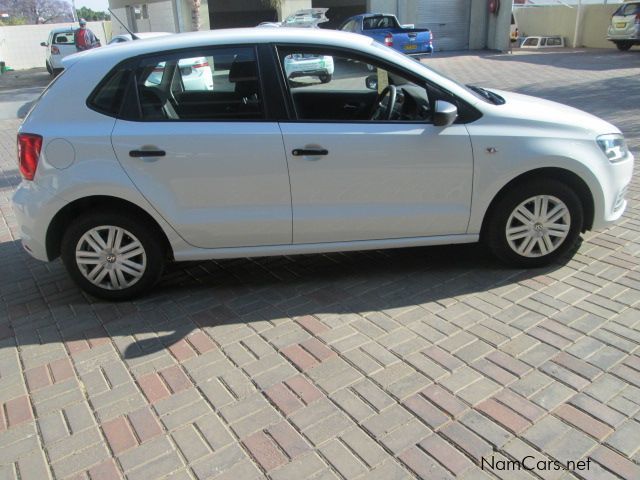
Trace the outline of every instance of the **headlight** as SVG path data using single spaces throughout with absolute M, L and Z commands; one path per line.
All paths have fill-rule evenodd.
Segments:
M 629 150 L 622 134 L 608 134 L 597 137 L 597 143 L 610 162 L 615 163 L 620 161 L 627 157 Z

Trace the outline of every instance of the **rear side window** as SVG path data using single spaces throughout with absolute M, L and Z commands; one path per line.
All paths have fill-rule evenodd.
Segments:
M 382 16 L 378 17 L 373 17 L 365 18 L 363 22 L 363 29 L 366 30 L 377 29 L 398 28 L 399 26 L 396 21 L 394 17 L 390 16 Z
M 111 116 L 118 116 L 120 113 L 127 86 L 131 75 L 129 70 L 123 69 L 119 69 L 112 72 L 103 80 L 92 94 L 88 102 L 89 107 L 101 113 Z
M 259 120 L 264 118 L 263 100 L 256 55 L 253 47 L 239 46 L 229 46 L 163 54 L 143 59 L 136 70 L 136 84 L 142 121 L 220 121 Z
M 75 43 L 74 34 L 73 32 L 64 32 L 60 33 L 56 33 L 54 36 L 53 41 L 52 43 L 56 45 L 74 44 Z

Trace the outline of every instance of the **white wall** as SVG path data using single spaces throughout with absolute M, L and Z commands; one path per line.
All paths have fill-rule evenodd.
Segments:
M 15 69 L 26 69 L 38 67 L 45 67 L 45 57 L 46 49 L 39 44 L 43 42 L 47 42 L 51 29 L 75 25 L 71 23 L 58 24 L 25 25 L 0 27 L 0 60 L 4 61 L 6 65 Z M 110 22 L 88 22 L 88 26 L 100 40 L 104 46 L 111 37 L 110 32 Z

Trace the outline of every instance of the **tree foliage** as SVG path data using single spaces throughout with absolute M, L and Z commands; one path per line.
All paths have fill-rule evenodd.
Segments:
M 83 18 L 88 21 L 98 21 L 109 20 L 110 16 L 107 12 L 101 11 L 95 11 L 87 7 L 81 7 L 76 9 L 77 17 L 79 18 Z
M 0 10 L 15 19 L 23 19 L 25 24 L 49 23 L 56 20 L 69 20 L 73 18 L 71 3 L 64 0 L 0 0 Z

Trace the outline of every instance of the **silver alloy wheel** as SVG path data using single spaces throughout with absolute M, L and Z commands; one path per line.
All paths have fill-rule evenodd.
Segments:
M 132 286 L 141 279 L 146 269 L 147 261 L 145 249 L 139 240 L 131 233 L 121 227 L 105 225 L 95 227 L 85 233 L 78 241 L 75 252 L 76 263 L 83 276 L 93 284 L 107 290 L 122 290 Z
M 568 207 L 563 201 L 556 197 L 548 195 L 538 195 L 525 200 L 513 210 L 506 223 L 506 240 L 513 251 L 522 256 L 532 258 L 545 256 L 556 250 L 564 241 L 568 235 L 571 225 L 571 217 Z

